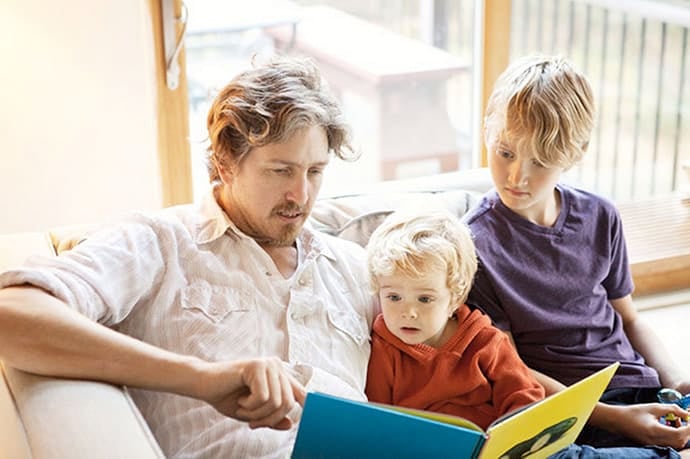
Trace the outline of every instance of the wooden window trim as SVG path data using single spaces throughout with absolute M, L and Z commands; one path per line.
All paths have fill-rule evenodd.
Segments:
M 193 199 L 193 192 L 191 168 L 191 153 L 189 141 L 189 114 L 185 56 L 184 46 L 180 52 L 178 59 L 180 69 L 179 84 L 176 90 L 169 89 L 166 84 L 166 62 L 163 39 L 162 14 L 162 0 L 149 0 L 155 51 L 155 66 L 157 93 L 157 109 L 158 155 L 160 167 L 163 207 L 179 204 L 190 203 Z M 174 0 L 176 16 L 180 16 L 182 8 L 182 0 Z M 178 23 L 178 32 L 181 27 Z

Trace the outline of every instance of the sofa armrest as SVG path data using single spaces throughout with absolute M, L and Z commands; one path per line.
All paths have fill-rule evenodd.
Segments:
M 22 424 L 33 459 L 62 457 L 79 458 L 101 458 L 105 457 L 132 458 L 164 458 L 163 454 L 145 422 L 126 391 L 119 387 L 103 383 L 52 378 L 35 375 L 4 366 L 5 377 Z
M 0 360 L 0 456 L 32 459 L 61 457 L 78 458 L 160 458 L 164 456 L 146 423 L 125 389 L 104 383 L 62 379 L 39 376 L 8 367 Z M 71 228 L 55 234 L 44 232 L 22 233 L 0 235 L 0 271 L 19 266 L 28 256 L 38 254 L 50 256 L 55 254 L 60 241 L 79 240 L 82 229 Z
M 0 363 L 0 441 L 2 456 L 17 459 L 31 459 L 31 452 L 21 419 L 8 386 Z

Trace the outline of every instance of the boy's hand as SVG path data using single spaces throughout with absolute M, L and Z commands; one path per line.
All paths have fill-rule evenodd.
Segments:
M 612 431 L 626 436 L 642 444 L 646 444 L 662 446 L 669 446 L 679 450 L 683 448 L 690 439 L 690 425 L 679 427 L 671 427 L 660 423 L 659 419 L 667 414 L 672 413 L 684 420 L 690 413 L 674 404 L 650 403 L 625 406 L 615 406 L 621 410 L 617 415 L 617 420 L 609 419 Z

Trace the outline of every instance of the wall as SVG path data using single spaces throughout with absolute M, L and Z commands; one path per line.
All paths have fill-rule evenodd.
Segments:
M 43 229 L 52 226 L 93 222 L 116 216 L 130 209 L 153 209 L 161 206 L 161 186 L 157 150 L 155 69 L 150 15 L 147 2 L 139 0 L 122 0 L 115 2 L 94 2 L 90 0 L 63 0 L 56 2 L 40 0 L 3 0 L 0 4 L 0 233 Z

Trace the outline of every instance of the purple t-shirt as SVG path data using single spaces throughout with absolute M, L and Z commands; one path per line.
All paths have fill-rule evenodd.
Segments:
M 614 204 L 593 194 L 563 185 L 557 185 L 563 209 L 553 227 L 544 227 L 531 223 L 504 206 L 494 189 L 486 194 L 478 205 L 463 218 L 472 230 L 480 261 L 480 266 L 468 301 L 484 310 L 498 327 L 512 333 L 520 355 L 528 366 L 569 385 L 616 361 L 622 364 L 608 387 L 656 387 L 660 385 L 658 375 L 633 348 L 624 332 L 622 319 L 607 300 L 625 297 L 633 290 L 621 220 Z

